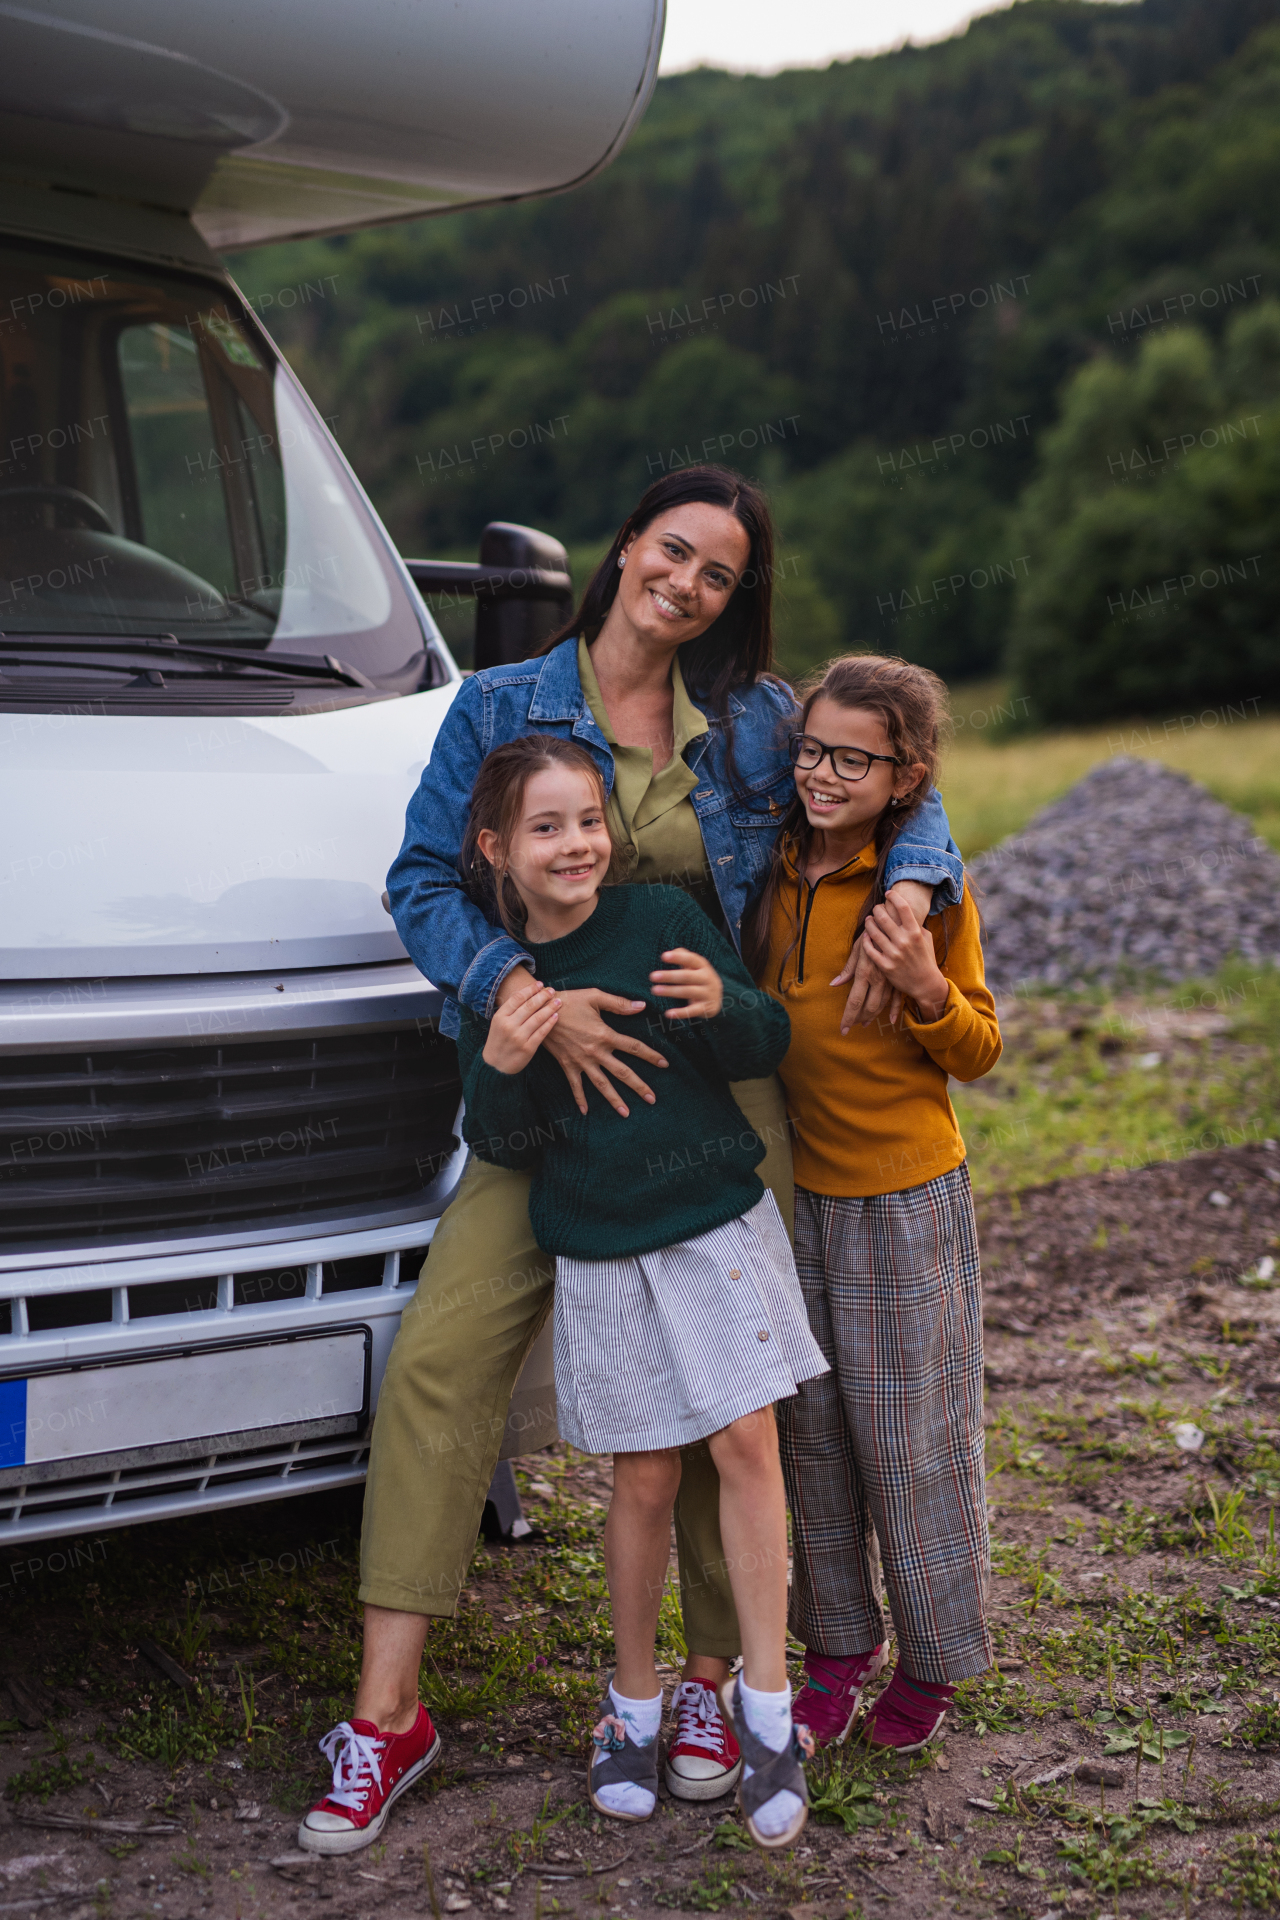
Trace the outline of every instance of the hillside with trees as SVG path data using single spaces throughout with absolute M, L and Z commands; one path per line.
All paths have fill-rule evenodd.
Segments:
M 654 473 L 710 454 L 769 485 L 782 527 L 781 626 L 786 664 L 798 668 L 841 646 L 886 646 L 962 681 L 1009 667 L 1039 719 L 1078 719 L 1276 688 L 1280 488 L 1280 0 L 1022 0 L 940 45 L 763 78 L 703 70 L 665 80 L 621 160 L 586 188 L 549 200 L 240 256 L 232 267 L 318 400 L 405 552 L 470 555 L 487 519 L 526 520 L 587 551 L 601 542 Z

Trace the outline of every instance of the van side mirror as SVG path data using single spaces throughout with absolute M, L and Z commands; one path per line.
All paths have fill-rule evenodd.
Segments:
M 479 564 L 407 559 L 406 567 L 422 594 L 468 593 L 474 596 L 476 605 L 474 661 L 476 669 L 524 660 L 553 632 L 573 615 L 573 594 L 565 546 L 546 533 L 514 523 L 491 522 L 481 535 Z

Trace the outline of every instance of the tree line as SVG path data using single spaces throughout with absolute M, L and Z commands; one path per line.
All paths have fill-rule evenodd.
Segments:
M 961 681 L 1008 669 L 1031 719 L 1073 720 L 1235 695 L 1272 696 L 1279 675 L 1280 252 L 1280 0 L 1021 0 L 941 45 L 758 78 L 704 70 L 663 80 L 627 151 L 597 182 L 559 198 L 241 255 L 232 266 L 319 402 L 405 553 L 469 556 L 488 519 L 522 520 L 551 530 L 585 563 L 654 474 L 710 456 L 767 484 L 782 530 L 779 596 L 783 661 L 797 670 L 844 646 L 884 646 Z M 284 306 L 272 289 L 324 283 L 324 297 Z

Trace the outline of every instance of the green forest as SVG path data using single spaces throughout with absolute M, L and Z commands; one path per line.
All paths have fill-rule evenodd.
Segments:
M 926 663 L 955 683 L 1008 673 L 1030 720 L 1066 724 L 1280 689 L 1280 0 L 1021 0 L 941 44 L 761 78 L 702 69 L 664 80 L 621 158 L 593 183 L 561 197 L 238 255 L 231 269 L 316 399 L 405 554 L 473 558 L 483 524 L 501 518 L 545 527 L 585 565 L 657 472 L 710 457 L 766 483 L 780 521 L 779 628 L 784 666 L 794 672 L 842 648 L 884 648 Z

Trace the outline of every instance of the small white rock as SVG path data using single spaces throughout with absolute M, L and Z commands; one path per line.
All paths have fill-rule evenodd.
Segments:
M 243 1800 L 237 1802 L 235 1815 L 236 1821 L 249 1822 L 255 1822 L 260 1820 L 261 1814 L 259 1803 Z
M 1218 1207 L 1227 1207 L 1231 1205 L 1230 1197 L 1224 1192 L 1220 1190 L 1213 1190 L 1208 1197 L 1209 1203 Z
M 453 1893 L 447 1896 L 443 1904 L 445 1912 L 454 1913 L 461 1912 L 471 1908 L 472 1902 L 470 1898 Z
M 1172 1424 L 1170 1430 L 1177 1449 L 1187 1452 L 1197 1452 L 1202 1448 L 1206 1436 L 1203 1430 L 1192 1422 L 1180 1422 Z
M 6 1881 L 13 1880 L 34 1872 L 56 1866 L 66 1858 L 65 1850 L 56 1852 L 36 1853 L 21 1855 L 0 1864 L 0 1873 Z
M 1139 1068 L 1150 1070 L 1161 1064 L 1162 1056 L 1159 1052 L 1148 1052 L 1137 1057 L 1137 1064 Z

